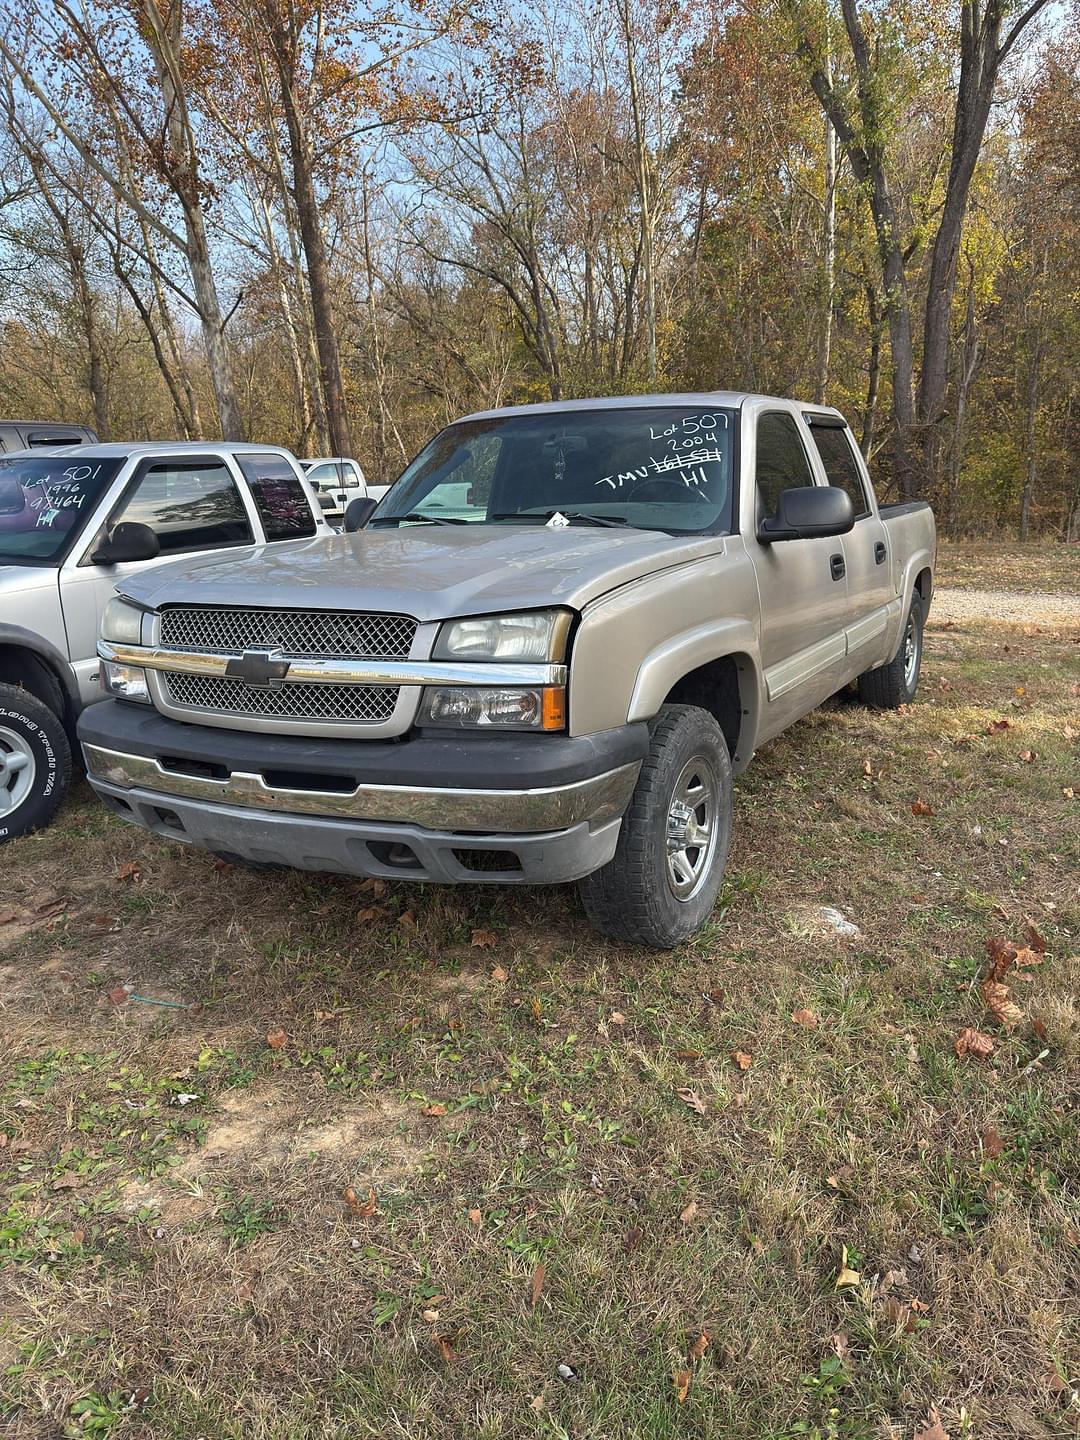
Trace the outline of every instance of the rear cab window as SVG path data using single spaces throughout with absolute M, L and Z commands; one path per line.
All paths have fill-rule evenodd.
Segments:
M 268 541 L 279 541 L 310 537 L 316 533 L 316 522 L 305 490 L 293 467 L 285 457 L 271 452 L 262 453 L 246 452 L 234 456 L 250 488 Z
M 807 419 L 812 437 L 830 486 L 845 490 L 851 499 L 856 520 L 871 515 L 871 504 L 846 425 L 833 421 L 831 417 L 808 415 Z

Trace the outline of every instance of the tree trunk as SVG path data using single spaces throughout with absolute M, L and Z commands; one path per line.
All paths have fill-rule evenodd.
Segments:
M 864 408 L 860 446 L 865 459 L 869 464 L 872 454 L 880 385 L 881 353 L 881 315 L 876 293 L 872 285 L 868 283 L 865 288 L 867 302 L 870 333 L 866 402 Z
M 837 153 L 835 128 L 827 112 L 824 116 L 824 204 L 822 230 L 821 310 L 819 323 L 814 390 L 815 403 L 824 404 L 829 374 L 835 279 L 835 241 Z M 830 88 L 832 83 L 831 49 L 827 38 L 824 61 L 825 75 Z
M 639 199 L 641 212 L 641 247 L 643 275 L 645 291 L 644 304 L 647 374 L 650 381 L 655 381 L 657 369 L 655 272 L 654 267 L 654 221 L 651 178 L 651 158 L 649 154 L 640 99 L 632 17 L 629 0 L 621 0 L 620 14 L 623 24 L 638 176 Z
M 1036 444 L 1041 375 L 1045 345 L 1045 330 L 1043 322 L 1044 291 L 1048 261 L 1048 246 L 1044 243 L 1033 294 L 1029 302 L 1032 314 L 1029 348 L 1029 365 L 1026 389 L 1025 444 L 1025 481 L 1021 500 L 1019 537 L 1022 542 L 1029 540 L 1031 523 L 1031 512 L 1038 470 Z
M 953 433 L 949 467 L 947 527 L 950 534 L 955 534 L 958 514 L 959 482 L 963 465 L 966 422 L 970 392 L 978 364 L 980 339 L 976 321 L 974 299 L 974 273 L 972 273 L 967 292 L 964 333 L 964 344 L 956 400 Z

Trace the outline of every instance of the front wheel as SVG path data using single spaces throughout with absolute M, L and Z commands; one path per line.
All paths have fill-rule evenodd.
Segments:
M 864 672 L 858 679 L 859 698 L 865 704 L 876 709 L 891 709 L 913 701 L 917 690 L 923 649 L 924 614 L 922 598 L 917 591 L 913 597 L 898 651 L 891 661 L 880 667 Z
M 19 837 L 50 822 L 68 790 L 71 774 L 71 758 L 68 738 L 60 717 L 41 701 L 22 688 L 0 683 L 0 843 Z
M 588 920 L 604 935 L 661 949 L 671 949 L 702 928 L 712 911 L 723 878 L 732 829 L 733 805 L 731 767 L 727 745 L 716 719 L 704 709 L 685 705 L 666 705 L 650 726 L 651 744 L 621 829 L 615 855 L 607 865 L 580 882 L 579 887 Z

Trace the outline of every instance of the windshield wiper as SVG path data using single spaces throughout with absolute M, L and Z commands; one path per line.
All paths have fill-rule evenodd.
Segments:
M 415 512 L 410 512 L 400 516 L 391 516 L 375 517 L 371 523 L 378 525 L 382 524 L 399 523 L 403 521 L 418 522 L 423 522 L 440 525 L 463 525 L 471 522 L 459 517 L 440 516 Z
M 553 509 L 545 512 L 496 512 L 487 518 L 494 521 L 518 519 L 523 519 L 547 523 L 557 514 L 562 515 L 568 521 L 603 527 L 626 526 L 629 522 L 625 517 L 602 515 L 583 511 L 557 510 Z

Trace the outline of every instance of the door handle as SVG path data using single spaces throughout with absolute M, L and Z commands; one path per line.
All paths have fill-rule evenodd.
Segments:
M 879 541 L 875 543 L 874 551 L 875 563 L 879 565 L 885 562 L 887 554 L 885 542 Z
M 846 569 L 845 560 L 843 554 L 835 554 L 830 557 L 830 568 L 832 577 L 834 581 L 838 581 L 844 577 Z

